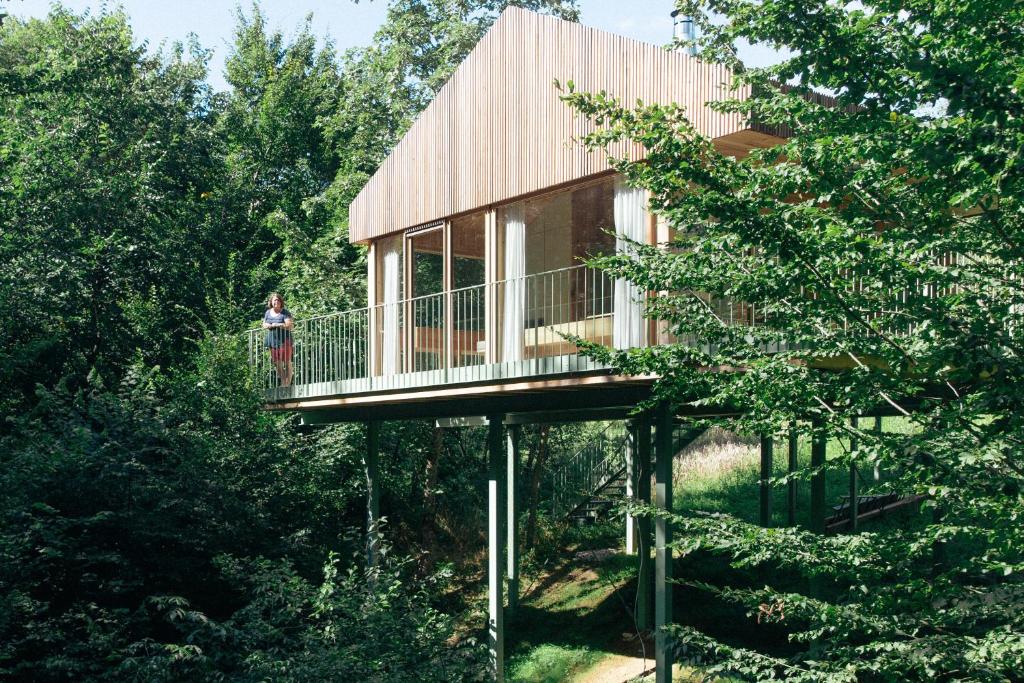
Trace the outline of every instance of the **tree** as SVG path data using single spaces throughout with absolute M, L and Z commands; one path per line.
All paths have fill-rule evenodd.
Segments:
M 136 43 L 123 12 L 79 16 L 57 7 L 45 20 L 5 22 L 0 32 L 0 250 L 6 267 L 0 277 L 0 311 L 5 323 L 0 345 L 1 421 L 0 444 L 0 675 L 25 680 L 199 680 L 269 676 L 285 666 L 355 679 L 449 654 L 450 621 L 431 608 L 432 593 L 405 588 L 411 570 L 399 561 L 387 569 L 379 594 L 368 594 L 349 556 L 362 543 L 348 534 L 362 525 L 361 432 L 344 426 L 309 436 L 284 417 L 265 412 L 239 347 L 238 326 L 259 304 L 268 282 L 299 281 L 305 243 L 331 241 L 342 226 L 315 201 L 330 188 L 339 159 L 317 123 L 335 107 L 337 66 L 306 32 L 291 45 L 243 17 L 232 67 L 233 92 L 214 97 L 205 82 L 205 53 L 196 46 L 154 56 Z M 361 298 L 365 275 L 345 238 L 342 255 L 315 272 L 341 271 L 349 277 L 324 285 L 312 279 L 306 292 L 340 291 L 331 307 Z M 357 650 L 390 642 L 370 657 Z
M 339 168 L 339 151 L 324 127 L 336 108 L 342 91 L 338 64 L 330 41 L 320 47 L 307 22 L 289 40 L 278 30 L 271 30 L 257 4 L 248 13 L 237 11 L 235 37 L 225 68 L 230 91 L 223 96 L 216 126 L 223 166 L 219 185 L 209 198 L 216 211 L 216 228 L 211 230 L 207 248 L 220 259 L 223 282 L 212 283 L 221 298 L 234 304 L 239 317 L 226 322 L 235 327 L 250 319 L 270 289 L 282 289 L 297 314 L 321 313 L 362 304 L 365 285 L 355 274 L 362 269 L 359 251 L 348 244 L 343 224 L 339 222 L 329 192 Z
M 975 0 L 859 3 L 711 0 L 678 4 L 698 21 L 700 58 L 733 66 L 735 86 L 753 93 L 714 106 L 765 126 L 791 129 L 788 140 L 740 159 L 726 157 L 692 127 L 680 107 L 638 106 L 630 110 L 601 94 L 568 93 L 570 103 L 604 126 L 586 141 L 592 148 L 631 138 L 649 150 L 646 163 L 614 162 L 633 184 L 651 191 L 650 207 L 676 231 L 672 249 L 638 246 L 635 254 L 604 259 L 603 268 L 660 294 L 648 307 L 648 315 L 666 321 L 677 339 L 698 338 L 703 345 L 678 343 L 623 353 L 592 349 L 628 374 L 657 373 L 656 397 L 673 403 L 725 406 L 739 411 L 738 427 L 751 433 L 775 433 L 796 425 L 803 436 L 856 437 L 861 447 L 829 462 L 828 467 L 880 464 L 893 473 L 896 490 L 923 495 L 936 514 L 899 527 L 825 538 L 793 529 L 762 529 L 719 516 L 676 517 L 683 555 L 702 548 L 726 555 L 738 566 L 777 566 L 815 579 L 819 589 L 810 595 L 781 588 L 714 590 L 754 613 L 768 606 L 768 620 L 784 621 L 803 650 L 789 658 L 730 647 L 691 629 L 672 628 L 686 654 L 712 661 L 712 671 L 754 678 L 782 677 L 794 680 L 1009 680 L 1024 666 L 1024 538 L 1018 531 L 1024 508 L 1022 317 L 1024 309 L 1024 169 L 1024 11 L 1018 3 Z M 850 425 L 851 418 L 881 410 L 905 416 L 912 433 L 879 435 Z M 789 51 L 776 67 L 745 68 L 733 48 L 739 39 Z M 812 94 L 816 88 L 836 94 L 834 103 Z M 752 325 L 727 324 L 737 311 Z
M 148 56 L 134 43 L 124 16 L 115 12 L 84 20 L 57 8 L 46 21 L 6 22 L 0 33 L 0 250 L 4 268 L 0 276 L 0 314 L 7 323 L 0 347 L 0 380 L 13 395 L 32 395 L 36 381 L 49 385 L 70 372 L 81 378 L 96 370 L 116 381 L 125 361 L 138 349 L 149 362 L 160 363 L 183 350 L 183 328 L 199 327 L 173 307 L 199 290 L 204 253 L 195 249 L 193 226 L 202 223 L 201 193 L 209 186 L 211 167 L 204 52 L 179 47 L 164 56 Z

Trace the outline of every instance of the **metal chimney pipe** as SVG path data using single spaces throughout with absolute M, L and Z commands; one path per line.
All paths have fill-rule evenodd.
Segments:
M 684 15 L 678 10 L 674 10 L 671 14 L 673 21 L 673 35 L 676 40 L 694 40 L 696 37 L 696 27 L 692 17 Z M 685 52 L 691 56 L 696 56 L 696 48 L 693 46 L 685 48 Z

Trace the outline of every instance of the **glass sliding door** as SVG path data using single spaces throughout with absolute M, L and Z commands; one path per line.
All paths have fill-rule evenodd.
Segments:
M 452 290 L 449 302 L 450 316 L 452 320 L 451 351 L 451 367 L 463 367 L 483 364 L 486 354 L 486 321 L 485 214 L 479 213 L 452 219 L 451 224 L 451 258 Z
M 607 178 L 592 183 L 507 206 L 499 212 L 500 260 L 503 266 L 502 360 L 508 362 L 575 353 L 577 348 L 563 338 L 563 334 L 575 335 L 599 343 L 611 345 L 613 338 L 613 283 L 602 272 L 582 267 L 588 257 L 615 252 L 615 180 Z
M 407 237 L 407 244 L 409 284 L 407 291 L 409 298 L 407 313 L 411 322 L 409 340 L 409 370 L 415 372 L 444 368 L 447 354 L 446 340 L 445 263 L 444 232 L 443 225 L 415 232 Z
M 510 204 L 496 209 L 455 217 L 441 224 L 408 231 L 402 236 L 377 242 L 375 331 L 380 374 L 473 368 L 490 363 L 520 363 L 575 354 L 579 349 L 565 337 L 578 337 L 598 344 L 626 348 L 645 345 L 647 325 L 642 316 L 643 293 L 625 282 L 615 282 L 601 271 L 585 266 L 587 257 L 629 251 L 629 240 L 647 243 L 650 220 L 645 210 L 646 195 L 609 176 L 587 184 Z M 563 367 L 560 361 L 536 364 L 537 373 Z M 478 377 L 482 371 L 474 368 L 451 377 Z

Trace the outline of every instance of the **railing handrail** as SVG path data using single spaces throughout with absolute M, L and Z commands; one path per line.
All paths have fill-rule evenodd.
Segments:
M 606 484 L 609 473 L 618 469 L 609 467 L 609 462 L 623 455 L 623 450 L 629 433 L 624 428 L 621 434 L 608 440 L 607 436 L 610 430 L 622 427 L 620 423 L 612 422 L 591 439 L 561 466 L 556 470 L 552 471 L 548 478 L 552 487 L 552 511 L 556 516 L 570 511 L 586 500 L 597 488 Z M 596 462 L 586 463 L 587 457 L 599 448 L 602 453 Z M 611 448 L 606 450 L 606 444 L 611 440 Z M 580 475 L 573 479 L 573 473 Z M 581 466 L 587 470 L 581 472 Z
M 525 281 L 534 278 L 553 275 L 574 270 L 590 269 L 596 272 L 601 272 L 584 264 L 572 266 L 536 273 L 528 274 L 518 278 L 506 278 L 501 280 L 423 295 L 400 299 L 390 302 L 368 305 L 360 308 L 323 314 L 311 317 L 292 320 L 294 324 L 307 323 L 334 317 L 362 313 L 388 306 L 393 306 L 425 300 L 430 298 L 456 294 L 476 289 L 484 289 L 489 286 L 505 284 L 509 282 Z M 249 329 L 246 334 L 263 331 L 261 325 Z
M 308 323 L 339 316 L 357 314 L 366 312 L 377 306 L 365 306 L 365 307 L 330 313 L 317 315 L 309 318 L 293 319 L 293 324 L 297 325 L 301 323 Z M 248 329 L 246 333 L 259 332 L 266 331 L 260 326 Z
M 617 425 L 615 424 L 617 423 L 611 422 L 592 438 L 562 465 L 561 470 L 571 466 L 579 459 L 580 459 L 591 445 L 606 436 L 607 432 Z

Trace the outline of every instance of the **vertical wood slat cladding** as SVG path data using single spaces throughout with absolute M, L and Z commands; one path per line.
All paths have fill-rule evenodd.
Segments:
M 594 128 L 562 103 L 552 81 L 573 81 L 580 92 L 606 91 L 629 107 L 636 103 L 681 103 L 697 129 L 713 139 L 747 129 L 739 115 L 713 113 L 704 102 L 723 98 L 732 75 L 722 66 L 705 64 L 685 54 L 517 8 L 507 9 L 416 121 L 353 202 L 350 211 L 350 234 L 352 242 L 363 242 L 446 217 L 487 206 L 609 170 L 604 153 L 587 151 L 574 141 Z M 638 144 L 620 143 L 612 153 L 641 159 L 645 152 Z

